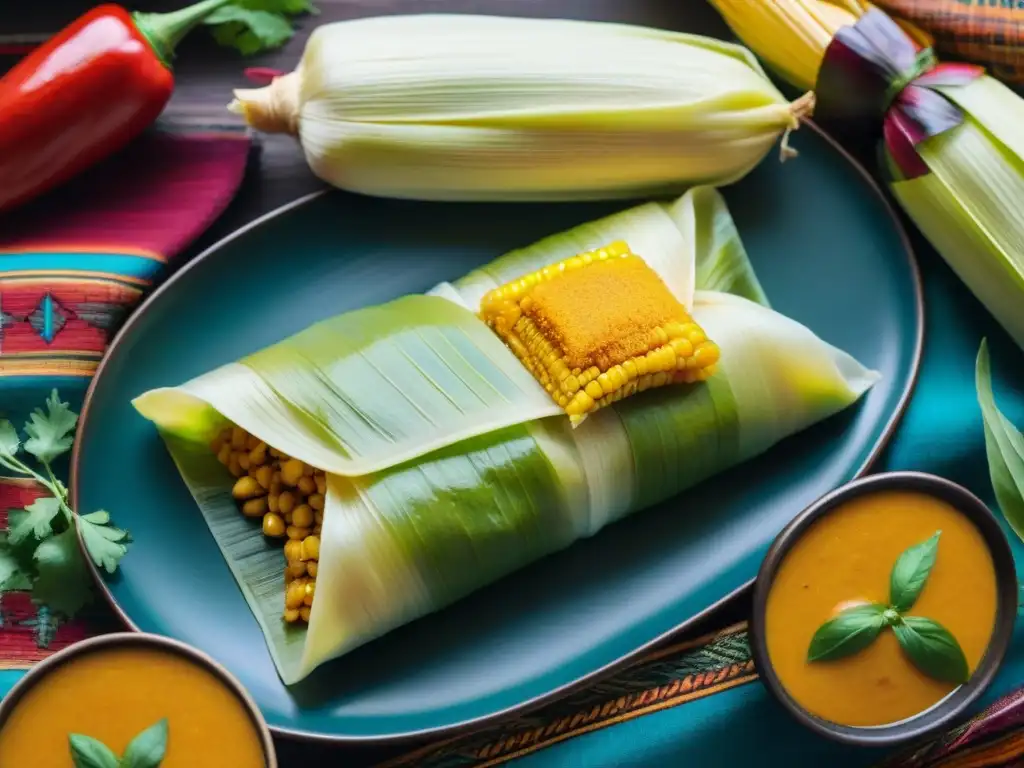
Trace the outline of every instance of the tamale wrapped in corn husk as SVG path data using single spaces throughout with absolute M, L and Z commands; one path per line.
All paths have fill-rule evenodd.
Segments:
M 812 105 L 808 98 L 789 103 L 769 80 L 752 55 L 742 47 L 703 37 L 621 24 L 469 15 L 422 14 L 378 17 L 326 24 L 313 31 L 297 69 L 261 89 L 239 90 L 231 107 L 259 131 L 296 134 L 313 173 L 336 187 L 377 196 L 440 200 L 551 200 L 632 197 L 681 192 L 695 184 L 725 185 L 747 174 Z
M 765 451 L 780 440 L 853 404 L 879 376 L 769 306 L 722 199 L 714 189 L 699 186 L 672 203 L 648 203 L 541 240 L 428 292 L 337 316 L 239 361 L 176 387 L 147 391 L 133 404 L 156 424 L 262 628 L 282 678 L 293 684 L 321 664 L 636 512 Z M 617 366 L 625 379 L 575 425 L 544 377 L 572 357 L 581 338 L 612 386 Z M 518 295 L 546 305 L 533 321 L 552 351 L 531 368 L 505 342 L 497 320 L 484 307 L 497 290 L 517 285 Z M 633 276 L 582 306 L 592 317 L 569 317 L 578 305 L 565 294 L 607 287 L 602 269 Z M 688 362 L 713 339 L 716 360 L 702 367 Z M 626 310 L 653 295 L 666 314 Z M 709 371 L 706 376 L 673 381 L 671 371 Z M 685 333 L 673 329 L 680 306 L 687 317 Z M 638 353 L 645 344 L 653 355 L 649 370 Z M 677 353 L 670 345 L 683 338 L 691 348 Z M 535 292 L 540 284 L 558 288 L 550 295 Z
M 903 32 L 881 11 L 857 0 L 711 0 L 737 35 L 784 77 L 800 88 L 816 88 L 818 119 L 856 120 L 858 125 L 873 125 L 882 138 L 882 169 L 897 200 L 940 254 L 1020 346 L 1024 346 L 1024 225 L 1019 203 L 1024 197 L 1024 101 L 1010 89 L 971 65 L 939 63 L 930 50 Z M 878 74 L 888 67 L 888 80 L 879 83 Z M 866 58 L 874 56 L 878 65 L 869 64 Z

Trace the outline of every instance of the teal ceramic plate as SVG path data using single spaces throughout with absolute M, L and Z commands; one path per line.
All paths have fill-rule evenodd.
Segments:
M 307 681 L 289 690 L 279 681 L 259 628 L 157 434 L 131 407 L 130 399 L 153 387 L 176 384 L 249 353 L 335 313 L 421 291 L 548 234 L 626 207 L 631 203 L 535 205 L 453 205 L 384 201 L 336 192 L 299 200 L 226 239 L 179 272 L 144 304 L 119 334 L 89 393 L 76 447 L 75 498 L 79 509 L 108 509 L 136 540 L 117 577 L 107 581 L 110 599 L 131 626 L 193 644 L 226 666 L 250 690 L 272 728 L 297 735 L 342 739 L 384 739 L 451 729 L 536 702 L 626 659 L 665 634 L 685 625 L 751 581 L 772 538 L 808 503 L 865 470 L 885 443 L 913 383 L 922 335 L 922 300 L 918 276 L 905 236 L 877 189 L 833 144 L 809 128 L 792 137 L 802 156 L 782 166 L 773 154 L 748 179 L 723 191 L 772 304 L 884 375 L 862 403 L 685 496 L 615 525 L 596 536 L 513 575 L 440 613 L 416 622 L 317 670 Z

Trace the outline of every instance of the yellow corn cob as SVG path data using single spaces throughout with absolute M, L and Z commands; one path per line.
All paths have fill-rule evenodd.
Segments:
M 566 412 L 574 427 L 589 413 L 640 391 L 673 383 L 702 381 L 712 374 L 720 353 L 652 269 L 623 242 L 615 242 L 601 249 L 584 253 L 533 272 L 487 293 L 481 301 L 481 318 L 495 331 Z
M 696 184 L 723 185 L 747 174 L 814 104 L 809 97 L 788 103 L 747 49 L 710 38 L 619 24 L 467 15 L 424 14 L 379 17 L 327 24 L 313 31 L 298 68 L 261 89 L 238 90 L 230 107 L 259 131 L 297 134 L 313 173 L 337 187 L 372 195 L 439 200 L 548 200 L 629 197 L 666 193 Z
M 911 218 L 965 284 L 1020 345 L 1024 348 L 1024 312 L 1020 310 L 1024 293 L 1024 220 L 1018 212 L 1024 193 L 1024 100 L 992 77 L 982 76 L 966 85 L 941 88 L 942 93 L 965 113 L 962 124 L 918 144 L 916 150 L 930 172 L 913 178 L 904 178 L 888 153 L 883 155 L 893 194 Z M 737 35 L 790 81 L 803 88 L 813 88 L 826 49 L 839 27 L 854 23 L 870 6 L 860 0 L 710 0 Z M 904 31 L 920 43 L 925 36 L 903 22 Z

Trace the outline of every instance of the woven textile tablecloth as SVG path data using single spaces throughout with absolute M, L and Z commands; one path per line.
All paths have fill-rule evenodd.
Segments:
M 174 267 L 174 257 L 218 215 L 239 185 L 250 146 L 243 134 L 206 131 L 186 137 L 156 132 L 76 186 L 78 195 L 62 194 L 0 226 L 0 409 L 14 416 L 36 406 L 54 385 L 76 406 L 111 334 L 151 284 Z M 736 607 L 697 638 L 681 639 L 615 676 L 535 713 L 483 732 L 410 749 L 343 749 L 279 742 L 282 765 L 410 766 L 463 768 L 513 764 L 519 768 L 651 766 L 830 768 L 873 765 L 892 756 L 833 744 L 799 727 L 758 683 Z M 1024 380 L 1024 358 L 928 247 L 917 244 L 926 290 L 926 348 L 916 392 L 890 447 L 876 469 L 917 469 L 950 477 L 994 505 L 986 469 L 981 419 L 974 391 L 974 359 L 982 336 L 990 337 L 999 403 L 1011 420 L 1024 425 L 1024 393 L 1013 385 Z M 985 718 L 945 735 L 912 758 L 898 757 L 902 768 L 998 766 L 1024 766 L 1024 696 L 1011 695 L 1024 680 L 1024 637 L 1020 633 L 996 683 L 975 711 L 992 704 Z M 0 695 L 36 661 L 78 639 L 118 627 L 102 606 L 72 622 L 61 624 L 21 593 L 0 599 Z M 0 481 L 0 526 L 8 509 L 24 507 L 37 492 L 23 481 Z M 1024 549 L 1012 536 L 1019 563 L 1024 567 Z M 164 162 L 138 163 L 142 156 Z

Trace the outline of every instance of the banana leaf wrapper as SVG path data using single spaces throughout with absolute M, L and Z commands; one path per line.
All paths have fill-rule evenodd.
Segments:
M 156 425 L 259 622 L 282 679 L 292 685 L 320 665 L 599 530 L 624 516 L 657 503 L 770 448 L 776 442 L 854 403 L 879 376 L 769 307 L 722 198 L 712 188 L 696 188 L 671 204 L 649 203 L 570 230 L 508 254 L 452 283 L 443 283 L 429 292 L 331 318 L 256 354 L 176 387 L 147 391 L 133 404 Z M 482 294 L 508 280 L 614 240 L 623 240 L 652 267 L 722 350 L 720 368 L 707 382 L 648 390 L 593 413 L 574 430 L 565 414 L 475 313 Z M 241 515 L 231 493 L 233 481 L 207 445 L 229 423 L 328 473 L 316 592 L 307 629 L 283 622 L 284 586 L 281 546 L 265 540 L 256 524 Z

